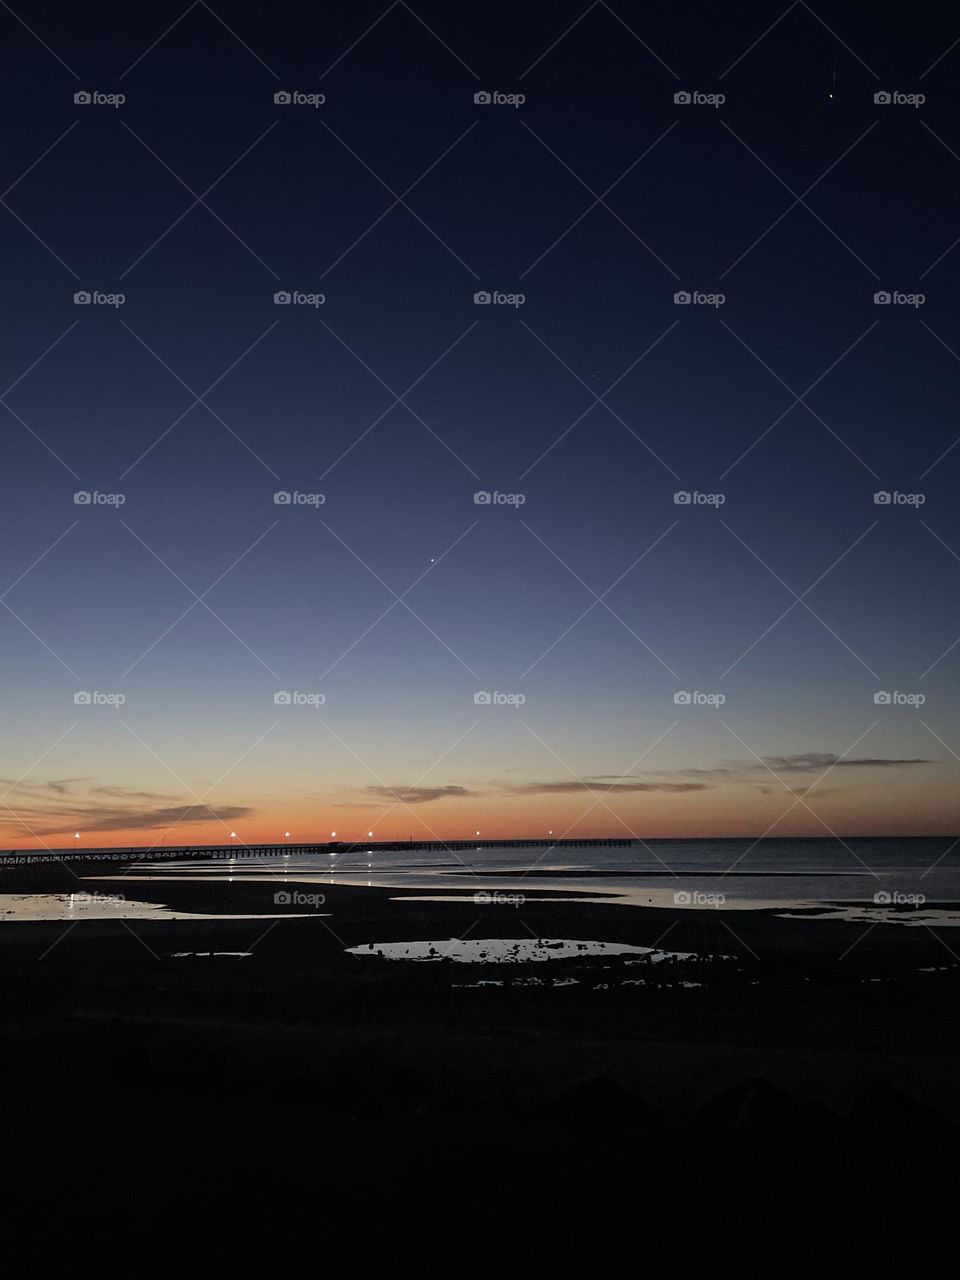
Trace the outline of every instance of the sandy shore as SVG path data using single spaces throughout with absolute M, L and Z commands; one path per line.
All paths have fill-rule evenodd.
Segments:
M 745 1204 L 770 1223 L 909 1211 L 928 1226 L 953 1195 L 949 1182 L 903 1185 L 902 1168 L 923 1169 L 960 1121 L 957 1092 L 959 964 L 931 930 L 837 920 L 784 919 L 770 912 L 674 911 L 568 901 L 545 892 L 523 907 L 423 900 L 422 894 L 335 885 L 323 887 L 324 903 L 281 910 L 262 883 L 174 882 L 130 883 L 47 867 L 6 876 L 2 893 L 122 893 L 183 917 L 0 923 L 0 979 L 3 1117 L 9 1146 L 26 1180 L 66 1176 L 85 1222 L 103 1190 L 144 1228 L 188 1198 L 234 1206 L 238 1188 L 283 1217 L 286 1230 L 349 1230 L 354 1261 L 383 1245 L 389 1259 L 425 1212 L 431 1227 L 415 1248 L 416 1261 L 474 1272 L 457 1250 L 476 1229 L 508 1235 L 518 1259 L 553 1261 L 644 1234 L 645 1259 L 670 1260 L 672 1239 L 695 1219 L 703 1233 L 728 1231 Z M 388 944 L 460 939 L 606 943 L 611 950 L 482 964 L 476 958 L 397 961 L 379 953 Z M 544 1235 L 544 1222 L 563 1221 L 566 1241 Z M 366 1239 L 367 1214 L 380 1223 L 381 1235 Z M 116 1175 L 132 1159 L 130 1184 Z

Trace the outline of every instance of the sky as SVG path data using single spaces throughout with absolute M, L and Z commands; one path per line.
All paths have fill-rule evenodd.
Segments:
M 640 4 L 238 3 L 74 6 L 16 0 L 0 9 L 3 108 L 0 506 L 0 845 L 15 848 L 295 839 L 570 835 L 701 836 L 950 834 L 958 830 L 960 340 L 957 313 L 960 146 L 954 91 L 960 19 L 889 4 Z

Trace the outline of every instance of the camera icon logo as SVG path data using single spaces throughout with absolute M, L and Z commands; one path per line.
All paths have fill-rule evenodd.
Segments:
M 673 300 L 675 305 L 689 305 L 692 301 L 692 297 L 690 292 L 685 290 L 674 292 Z
M 892 100 L 891 93 L 888 91 L 878 91 L 874 93 L 873 100 L 875 104 L 882 105 L 889 105 Z
M 283 290 L 274 293 L 273 299 L 275 305 L 289 305 L 292 301 L 292 297 L 290 292 Z
M 92 496 L 89 491 L 76 491 L 73 496 L 74 505 L 87 505 L 91 504 Z
M 488 91 L 479 91 L 474 93 L 473 100 L 476 105 L 488 105 L 492 102 L 491 95 Z
M 292 696 L 290 692 L 284 691 L 276 691 L 273 696 L 274 705 L 292 705 Z
M 91 102 L 91 94 L 87 91 L 78 91 L 74 93 L 73 98 L 74 103 L 78 105 L 89 105 Z
M 691 502 L 691 494 L 687 491 L 676 491 L 673 496 L 674 505 L 689 505 Z
M 892 301 L 892 297 L 890 292 L 885 290 L 874 292 L 873 299 L 875 305 L 889 305 Z
M 74 293 L 73 300 L 75 305 L 90 305 L 92 300 L 90 292 L 83 290 Z
M 874 505 L 891 505 L 891 493 L 888 491 L 876 491 L 873 496 Z
M 889 905 L 892 901 L 892 895 L 887 891 L 879 891 L 874 894 L 873 900 L 876 905 Z
M 474 504 L 479 505 L 490 505 L 493 497 L 489 491 L 476 491 L 473 497 Z
M 887 691 L 878 691 L 874 693 L 873 700 L 875 705 L 891 705 L 892 701 L 892 695 Z
M 678 91 L 674 93 L 673 98 L 674 103 L 678 105 L 689 105 L 691 102 L 691 95 L 689 91 Z
M 691 695 L 688 691 L 677 691 L 673 696 L 674 705 L 690 705 L 692 700 Z
M 688 906 L 691 902 L 691 894 L 687 891 L 676 891 L 674 894 L 674 903 L 678 906 Z
M 283 890 L 275 892 L 273 900 L 276 905 L 289 905 L 293 899 L 291 895 L 288 891 Z
M 92 705 L 92 695 L 86 691 L 76 691 L 73 696 L 73 701 L 75 705 Z
M 477 905 L 490 905 L 493 901 L 493 897 L 489 892 L 483 891 L 479 891 L 474 894 L 473 902 Z
M 276 91 L 273 96 L 273 100 L 276 105 L 289 105 L 292 100 L 290 92 L 286 91 Z
M 474 705 L 491 705 L 492 701 L 492 698 L 490 693 L 486 691 L 477 691 L 473 696 Z
M 486 291 L 476 291 L 473 296 L 474 305 L 489 305 L 492 301 L 492 296 L 490 292 Z
M 288 491 L 276 491 L 273 496 L 274 505 L 290 505 L 292 494 Z

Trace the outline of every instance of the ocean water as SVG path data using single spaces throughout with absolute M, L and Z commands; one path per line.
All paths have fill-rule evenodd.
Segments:
M 280 880 L 294 884 L 350 884 L 408 891 L 417 889 L 424 898 L 444 898 L 465 893 L 523 896 L 527 902 L 546 891 L 584 900 L 605 897 L 634 905 L 717 906 L 739 909 L 847 904 L 852 907 L 917 907 L 926 904 L 960 904 L 960 839 L 944 838 L 855 839 L 675 840 L 634 841 L 627 845 L 578 848 L 483 847 L 452 851 L 409 849 L 284 856 L 134 865 L 124 879 Z
M 223 884 L 223 916 L 236 910 L 228 886 L 247 884 L 270 886 L 277 918 L 291 918 L 297 911 L 297 894 L 322 897 L 324 886 L 337 884 L 397 891 L 396 901 L 451 902 L 467 897 L 478 907 L 519 907 L 541 899 L 688 910 L 773 910 L 786 915 L 904 925 L 960 925 L 960 838 L 885 839 L 637 840 L 621 846 L 573 847 L 486 847 L 452 850 L 410 848 L 232 858 L 186 858 L 174 861 L 133 863 L 97 872 L 78 864 L 81 880 L 115 881 L 120 899 L 112 903 L 108 893 L 0 895 L 0 920 L 48 919 L 75 921 L 108 916 L 177 919 L 179 914 L 156 902 L 169 900 L 162 885 Z M 305 913 L 317 914 L 319 906 L 311 901 Z

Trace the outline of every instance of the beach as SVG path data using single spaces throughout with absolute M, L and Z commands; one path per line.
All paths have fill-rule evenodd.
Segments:
M 5 873 L 2 893 L 22 903 L 83 896 L 73 910 L 127 908 L 127 916 L 0 922 L 4 1126 L 27 1187 L 50 1160 L 72 1190 L 64 1212 L 82 1224 L 105 1202 L 146 1225 L 190 1202 L 227 1209 L 241 1196 L 283 1219 L 285 1230 L 350 1231 L 349 1257 L 370 1259 L 426 1214 L 411 1247 L 422 1264 L 483 1267 L 458 1253 L 466 1232 L 492 1232 L 526 1264 L 572 1258 L 601 1225 L 612 1240 L 643 1230 L 648 1257 L 666 1261 L 693 1220 L 704 1248 L 746 1197 L 768 1217 L 763 1229 L 812 1215 L 908 1212 L 914 1192 L 903 1186 L 903 1162 L 928 1161 L 935 1119 L 938 1145 L 960 1120 L 955 1074 L 960 963 L 931 929 L 784 914 L 775 909 L 667 908 L 536 887 L 522 906 L 466 884 L 459 894 L 275 878 L 221 868 L 208 875 L 178 864 L 160 876 L 84 866 L 81 890 L 74 870 L 57 864 Z M 947 1185 L 926 1181 L 913 1213 L 946 1212 Z M 244 1240 L 240 1226 L 227 1231 L 228 1254 Z M 543 1226 L 556 1215 L 564 1220 L 556 1239 Z M 368 1239 L 361 1229 L 370 1214 L 379 1227 Z

